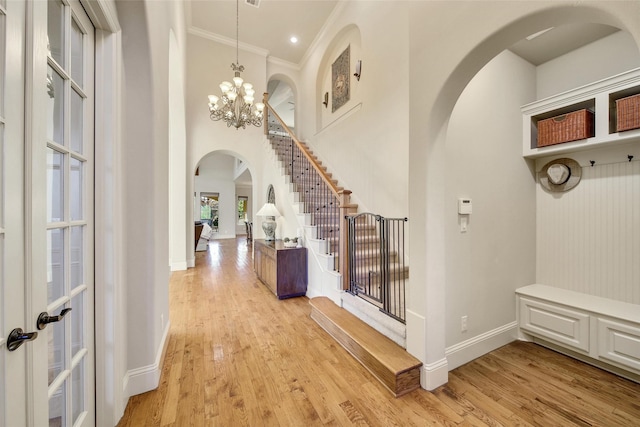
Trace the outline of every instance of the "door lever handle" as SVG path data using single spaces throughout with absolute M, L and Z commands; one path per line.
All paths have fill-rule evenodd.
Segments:
M 20 328 L 14 328 L 10 333 L 7 339 L 7 347 L 9 351 L 13 351 L 20 347 L 23 343 L 28 341 L 32 341 L 37 338 L 38 334 L 37 332 L 31 332 L 29 333 L 25 332 Z
M 43 312 L 38 316 L 37 323 L 37 329 L 42 330 L 50 323 L 57 322 L 63 319 L 66 314 L 72 310 L 71 308 L 66 308 L 61 311 L 59 315 L 55 316 L 50 316 L 47 312 Z

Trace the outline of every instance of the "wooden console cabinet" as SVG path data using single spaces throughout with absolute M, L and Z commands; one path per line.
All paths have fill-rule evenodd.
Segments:
M 285 248 L 281 240 L 272 241 L 258 240 L 254 240 L 254 269 L 259 279 L 280 299 L 305 295 L 307 287 L 307 251 L 305 247 L 297 248 Z

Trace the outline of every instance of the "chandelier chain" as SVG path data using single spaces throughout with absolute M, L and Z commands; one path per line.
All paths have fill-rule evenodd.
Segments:
M 233 127 L 237 129 L 244 128 L 248 125 L 252 125 L 258 127 L 262 126 L 265 105 L 260 102 L 254 104 L 254 97 L 255 91 L 252 84 L 244 81 L 241 76 L 244 68 L 239 62 L 239 0 L 236 0 L 236 63 L 231 64 L 234 74 L 232 82 L 224 81 L 219 85 L 222 92 L 222 96 L 209 95 L 209 110 L 211 120 L 216 121 L 222 120 L 226 123 L 228 127 Z
M 236 64 L 240 65 L 239 64 L 239 0 L 237 0 L 236 3 Z

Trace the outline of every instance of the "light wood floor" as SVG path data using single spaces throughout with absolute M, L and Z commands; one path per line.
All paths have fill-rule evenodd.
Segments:
M 640 426 L 640 385 L 636 384 L 529 343 L 512 343 L 451 372 L 448 384 L 432 392 L 417 390 L 397 399 L 392 397 L 376 380 L 309 318 L 310 308 L 306 297 L 279 301 L 256 278 L 251 267 L 251 249 L 244 239 L 211 241 L 208 252 L 196 252 L 196 268 L 172 274 L 170 288 L 171 332 L 160 384 L 157 390 L 131 398 L 119 426 L 352 426 L 422 426 L 429 425 L 464 426 Z

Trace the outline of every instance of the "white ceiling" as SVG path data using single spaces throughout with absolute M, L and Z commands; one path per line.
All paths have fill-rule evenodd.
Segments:
M 239 42 L 267 51 L 269 55 L 298 65 L 339 1 L 333 0 L 260 0 L 258 8 L 239 0 Z M 192 0 L 187 3 L 187 12 L 188 26 L 212 35 L 228 39 L 235 47 L 236 35 L 236 0 Z M 295 35 L 298 39 L 298 44 L 293 44 L 288 40 Z M 242 52 L 240 52 L 240 63 L 242 63 Z
M 300 64 L 307 51 L 328 20 L 332 19 L 332 14 L 339 1 L 335 0 L 259 0 L 258 7 L 246 4 L 245 0 L 239 0 L 239 19 L 240 63 L 243 48 L 261 51 L 273 57 L 295 64 Z M 510 50 L 536 66 L 615 32 L 616 28 L 598 24 L 572 24 L 554 28 L 531 40 L 524 39 L 512 46 Z M 189 0 L 187 4 L 188 27 L 200 34 L 205 34 L 213 38 L 235 46 L 236 38 L 236 0 Z M 297 44 L 292 44 L 289 40 L 294 34 L 299 40 Z

